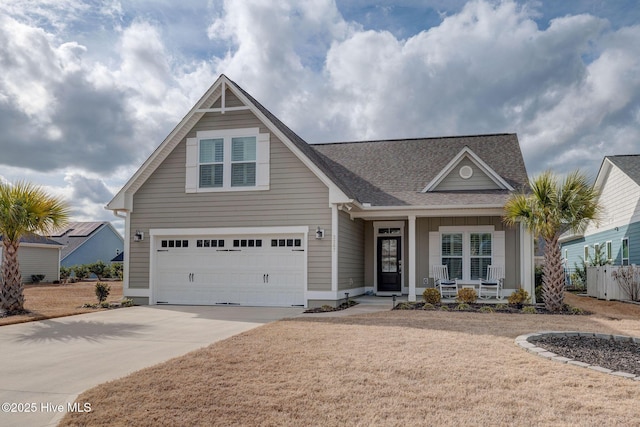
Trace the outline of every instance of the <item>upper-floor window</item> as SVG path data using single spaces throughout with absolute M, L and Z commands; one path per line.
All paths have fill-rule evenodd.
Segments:
M 260 134 L 258 128 L 212 131 L 198 131 L 196 138 L 187 138 L 186 192 L 236 191 L 251 190 L 265 190 L 269 188 L 269 134 Z

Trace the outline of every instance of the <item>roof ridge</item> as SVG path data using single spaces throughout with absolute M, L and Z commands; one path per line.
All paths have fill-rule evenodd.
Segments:
M 491 134 L 460 135 L 439 136 L 431 137 L 416 137 L 404 138 L 382 139 L 367 140 L 345 141 L 317 142 L 307 143 L 310 145 L 327 145 L 350 144 L 373 143 L 391 142 L 400 141 L 409 141 L 432 140 L 452 139 L 473 138 L 518 135 L 515 133 L 493 133 Z

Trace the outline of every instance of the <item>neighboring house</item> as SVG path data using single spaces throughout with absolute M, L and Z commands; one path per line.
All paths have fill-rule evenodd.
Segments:
M 70 267 L 75 265 L 90 264 L 100 261 L 109 264 L 112 258 L 123 252 L 124 244 L 123 238 L 107 220 L 100 222 L 70 222 L 66 227 L 59 229 L 52 233 L 51 239 L 52 239 L 64 245 L 61 256 L 61 265 L 65 267 Z
M 18 259 L 23 282 L 28 283 L 32 282 L 31 275 L 45 275 L 43 282 L 54 282 L 60 279 L 59 273 L 60 269 L 60 257 L 62 245 L 55 241 L 38 235 L 28 235 L 21 238 L 18 253 Z M 2 258 L 2 254 L 3 248 L 0 243 L 0 261 Z M 0 273 L 2 267 L 0 262 Z M 2 236 L 0 236 L 0 241 L 2 241 Z
M 234 304 L 275 306 L 339 304 L 348 292 L 351 297 L 371 291 L 378 295 L 407 294 L 410 301 L 420 297 L 425 287 L 433 286 L 432 265 L 446 263 L 462 283 L 478 283 L 490 263 L 505 265 L 507 292 L 523 287 L 533 295 L 533 238 L 522 226 L 509 228 L 502 223 L 503 206 L 510 193 L 529 184 L 516 134 L 508 134 L 309 145 L 240 87 L 224 75 L 219 78 L 106 207 L 125 219 L 124 295 L 142 304 Z
M 568 234 L 561 238 L 561 250 L 568 269 L 573 270 L 576 263 L 580 266 L 580 258 L 587 260 L 594 255 L 597 248 L 604 248 L 603 253 L 610 263 L 616 265 L 640 264 L 640 155 L 618 155 L 604 157 L 595 181 L 594 186 L 600 193 L 598 201 L 603 208 L 602 218 L 599 223 L 592 222 L 582 235 Z

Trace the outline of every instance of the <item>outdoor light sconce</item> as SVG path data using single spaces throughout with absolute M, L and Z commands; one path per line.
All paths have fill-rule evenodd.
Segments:
M 134 241 L 140 241 L 144 240 L 144 232 L 140 231 L 141 230 L 136 230 L 135 234 L 134 235 Z
M 323 239 L 324 237 L 324 229 L 322 229 L 318 226 L 316 230 L 316 239 Z

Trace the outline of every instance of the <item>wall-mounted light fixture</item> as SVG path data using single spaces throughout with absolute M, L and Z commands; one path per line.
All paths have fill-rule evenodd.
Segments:
M 143 241 L 144 239 L 144 232 L 140 231 L 141 230 L 136 230 L 135 234 L 134 235 L 134 241 Z
M 324 237 L 324 229 L 322 229 L 318 226 L 316 230 L 316 239 L 323 239 Z

